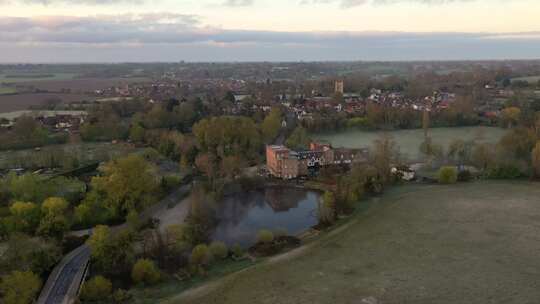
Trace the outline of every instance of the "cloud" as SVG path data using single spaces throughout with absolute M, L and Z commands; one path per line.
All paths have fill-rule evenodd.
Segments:
M 461 42 L 468 42 L 486 39 L 538 39 L 538 32 L 500 34 L 494 33 L 418 33 L 396 32 L 359 32 L 337 31 L 315 32 L 292 32 L 249 30 L 229 30 L 201 25 L 200 16 L 170 13 L 152 13 L 144 14 L 100 15 L 88 17 L 59 16 L 23 17 L 0 17 L 0 41 L 4 42 L 61 43 L 86 43 L 90 44 L 111 43 L 175 43 L 210 42 L 230 44 L 235 43 L 259 43 L 329 45 L 335 44 L 348 45 L 389 44 L 423 44 L 435 42 L 449 44 L 456 41 Z
M 59 4 L 70 5 L 109 5 L 121 3 L 134 4 L 139 4 L 145 2 L 144 0 L 0 0 L 0 5 L 11 4 L 39 4 L 48 6 L 49 5 L 55 5 Z
M 192 60 L 214 61 L 229 60 L 383 60 L 452 59 L 535 58 L 540 54 L 540 32 L 512 33 L 418 33 L 396 32 L 340 32 L 336 31 L 320 32 L 295 32 L 240 30 L 203 26 L 199 16 L 168 13 L 142 14 L 100 15 L 89 17 L 55 16 L 27 17 L 0 17 L 0 51 L 3 61 L 56 61 L 60 60 L 115 61 L 136 60 L 149 61 Z
M 350 8 L 365 5 L 390 5 L 402 3 L 418 3 L 428 5 L 441 5 L 453 3 L 466 2 L 473 2 L 479 0 L 303 0 L 299 3 L 304 4 L 325 4 L 338 3 L 343 8 Z M 512 1 L 514 0 L 507 0 Z
M 38 42 L 61 43 L 108 43 L 131 42 L 144 42 L 148 43 L 159 42 L 175 42 L 192 40 L 191 36 L 202 29 L 195 30 L 199 22 L 199 17 L 192 15 L 188 15 L 168 13 L 154 13 L 148 14 L 100 15 L 91 17 L 53 16 L 31 17 L 0 17 L 0 41 L 9 42 Z
M 250 6 L 254 4 L 255 0 L 227 0 L 222 4 L 225 6 L 233 7 L 237 7 Z

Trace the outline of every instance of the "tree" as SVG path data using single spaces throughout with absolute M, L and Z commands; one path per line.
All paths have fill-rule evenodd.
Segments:
M 438 179 L 439 183 L 444 184 L 453 184 L 457 182 L 458 173 L 456 168 L 447 166 L 448 167 L 444 167 L 440 168 L 438 175 Z
M 35 237 L 31 237 L 25 234 L 19 233 L 12 233 L 7 242 L 7 247 L 1 258 L 1 265 L 3 270 L 9 270 L 30 271 L 38 275 L 41 275 L 51 270 L 62 257 L 62 252 L 56 242 L 46 241 L 40 238 Z
M 200 186 L 197 186 L 192 192 L 190 197 L 191 205 L 190 213 L 186 219 L 183 229 L 183 241 L 189 244 L 194 245 L 207 242 L 209 239 L 209 233 L 216 222 L 214 201 L 208 196 Z
M 449 146 L 448 153 L 449 158 L 453 159 L 458 165 L 462 165 L 470 160 L 471 156 L 471 153 L 472 145 L 470 142 L 466 142 L 460 139 L 456 139 L 451 142 Z
M 310 139 L 306 129 L 301 126 L 297 126 L 287 140 L 286 143 L 287 147 L 297 150 L 298 149 L 307 149 L 310 143 Z
M 38 175 L 30 174 L 26 174 L 19 176 L 11 176 L 9 179 L 9 188 L 12 196 L 14 200 L 29 201 L 40 203 L 43 201 L 50 192 L 50 189 L 44 186 L 45 185 L 42 179 Z
M 473 147 L 471 158 L 472 161 L 475 166 L 485 171 L 489 167 L 494 164 L 495 160 L 495 146 L 488 144 L 478 144 Z
M 282 114 L 279 108 L 274 107 L 270 112 L 265 118 L 262 123 L 261 128 L 262 134 L 265 142 L 269 143 L 274 140 L 277 136 L 281 127 L 282 118 Z
M 274 239 L 274 235 L 271 231 L 262 229 L 264 230 L 260 230 L 257 234 L 257 242 L 264 243 L 271 243 Z
M 37 122 L 33 117 L 27 116 L 20 116 L 16 121 L 13 127 L 13 131 L 20 140 L 31 140 L 34 136 L 36 133 L 36 129 L 37 131 L 40 127 Z
M 111 161 L 103 166 L 103 175 L 92 178 L 91 184 L 93 191 L 101 192 L 105 194 L 105 204 L 113 215 L 126 215 L 129 211 L 134 210 L 139 211 L 151 204 L 155 199 L 155 194 L 158 188 L 157 180 L 154 168 L 143 158 L 138 155 L 129 155 L 129 156 Z
M 195 164 L 198 170 L 208 177 L 208 179 L 212 182 L 216 177 L 217 173 L 216 164 L 215 165 L 216 159 L 211 154 L 207 153 L 202 153 L 197 156 L 195 160 Z
M 221 164 L 221 171 L 223 176 L 230 180 L 231 180 L 240 174 L 243 166 L 243 163 L 241 159 L 237 156 L 227 156 L 222 159 Z
M 443 156 L 443 147 L 440 145 L 433 143 L 432 139 L 428 135 L 421 144 L 420 147 L 420 152 L 428 158 L 428 162 L 430 163 L 434 160 L 441 159 Z
M 261 148 L 261 137 L 258 128 L 253 119 L 245 117 L 240 117 L 220 116 L 201 120 L 193 126 L 193 130 L 199 149 L 203 152 L 211 154 L 215 158 L 233 155 L 240 156 L 248 160 L 256 158 Z
M 101 270 L 111 273 L 116 273 L 124 269 L 125 270 L 131 263 L 134 256 L 132 235 L 128 232 L 123 232 L 113 236 L 107 226 L 97 226 L 93 229 L 93 233 L 87 241 L 87 243 L 91 250 L 91 256 Z
M 82 289 L 80 297 L 86 301 L 98 301 L 106 299 L 112 294 L 112 285 L 111 281 L 106 278 L 102 276 L 98 275 L 85 282 Z
M 518 123 L 521 114 L 521 110 L 519 108 L 515 107 L 509 107 L 502 110 L 502 118 L 506 125 L 510 128 L 514 125 Z
M 41 287 L 41 281 L 39 277 L 30 271 L 14 271 L 9 274 L 2 277 L 0 284 L 0 290 L 3 296 L 3 304 L 29 304 L 33 302 Z
M 536 145 L 531 154 L 531 162 L 533 170 L 533 177 L 536 178 L 540 176 L 540 141 L 537 141 Z
M 109 226 L 99 225 L 94 228 L 90 237 L 87 242 L 87 243 L 91 250 L 92 254 L 94 258 L 98 259 L 106 255 L 107 248 L 111 234 Z
M 15 227 L 16 231 L 26 232 L 33 233 L 37 227 L 39 223 L 41 215 L 39 208 L 36 204 L 29 202 L 16 202 L 11 205 L 10 210 L 15 219 Z
M 335 197 L 333 193 L 327 190 L 324 194 L 322 199 L 322 203 L 319 208 L 319 221 L 323 224 L 330 225 L 334 223 L 336 218 L 336 202 Z
M 510 130 L 503 136 L 499 142 L 499 146 L 508 154 L 508 158 L 512 158 L 530 161 L 530 154 L 536 143 L 536 136 L 535 131 L 530 129 L 522 127 L 517 127 Z
M 111 210 L 107 208 L 106 204 L 104 202 L 106 199 L 105 194 L 97 191 L 90 191 L 86 196 L 82 203 L 75 208 L 74 217 L 77 223 L 86 227 L 91 227 L 97 224 L 103 224 L 105 223 L 114 216 Z
M 217 258 L 222 259 L 226 258 L 228 254 L 228 250 L 226 245 L 222 242 L 215 241 L 211 243 L 209 247 L 211 253 L 213 257 Z
M 50 197 L 44 201 L 41 207 L 42 208 L 42 212 L 46 217 L 47 215 L 54 216 L 63 215 L 67 209 L 68 207 L 68 203 L 65 199 L 58 197 Z
M 354 204 L 360 200 L 364 194 L 368 186 L 372 187 L 377 175 L 373 167 L 371 166 L 361 164 L 363 165 L 354 165 L 347 174 L 338 178 L 337 188 L 335 194 L 335 202 L 336 200 L 335 209 L 338 214 L 344 213 L 346 214 L 354 210 Z M 375 190 L 370 188 L 369 190 Z
M 144 140 L 145 136 L 145 130 L 139 123 L 135 123 L 131 126 L 130 130 L 129 137 L 132 141 L 137 142 L 141 142 Z
M 210 264 L 212 257 L 211 253 L 207 245 L 203 244 L 199 244 L 193 248 L 190 258 L 190 264 L 198 266 L 202 266 Z
M 392 163 L 396 161 L 398 156 L 398 148 L 394 140 L 389 136 L 385 135 L 374 141 L 374 147 L 373 158 L 372 162 L 378 173 L 381 178 L 381 181 L 386 184 L 390 182 L 392 178 L 391 173 L 391 169 Z
M 429 136 L 430 117 L 429 112 L 426 108 L 423 112 L 422 122 L 422 126 L 424 131 L 424 137 L 426 140 Z
M 132 271 L 131 276 L 134 282 L 138 284 L 141 283 L 149 285 L 152 285 L 158 282 L 160 278 L 160 273 L 158 269 L 155 265 L 154 262 L 148 259 L 139 259 L 133 267 Z

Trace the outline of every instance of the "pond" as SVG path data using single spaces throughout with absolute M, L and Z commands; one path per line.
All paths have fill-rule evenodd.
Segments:
M 403 156 L 410 160 L 419 160 L 421 156 L 419 149 L 424 139 L 424 134 L 422 129 L 413 129 L 411 130 L 379 131 L 371 131 L 353 130 L 327 134 L 311 134 L 313 139 L 326 141 L 337 147 L 360 148 L 370 147 L 374 140 L 385 134 L 390 134 L 399 147 Z M 474 141 L 477 143 L 497 143 L 501 137 L 505 134 L 506 130 L 501 128 L 480 126 L 473 127 L 433 128 L 429 130 L 432 139 L 434 143 L 439 144 L 446 150 L 451 142 L 456 139 L 461 139 L 467 141 Z
M 255 243 L 257 233 L 262 229 L 267 229 L 273 231 L 280 230 L 285 231 L 290 235 L 296 235 L 317 224 L 317 209 L 320 196 L 319 192 L 293 188 L 269 187 L 263 190 L 247 192 L 226 197 L 219 205 L 217 212 L 218 225 L 210 236 L 212 240 L 222 241 L 230 246 L 236 244 L 247 247 Z

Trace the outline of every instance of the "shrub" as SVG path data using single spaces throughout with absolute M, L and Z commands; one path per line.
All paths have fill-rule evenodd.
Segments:
M 121 289 L 117 289 L 113 294 L 113 302 L 116 303 L 126 303 L 131 297 L 129 293 L 125 290 Z
M 150 285 L 154 284 L 158 282 L 160 278 L 160 274 L 159 269 L 155 266 L 154 262 L 148 259 L 139 259 L 133 267 L 131 276 L 135 283 L 141 283 Z
M 522 176 L 521 170 L 516 166 L 512 165 L 501 165 L 494 168 L 489 169 L 489 170 L 486 175 L 487 178 L 494 179 L 514 179 L 518 178 Z
M 129 211 L 126 217 L 126 222 L 127 222 L 129 227 L 135 231 L 138 231 L 141 227 L 141 222 L 140 217 L 137 211 L 136 210 L 132 210 L 130 211 Z
M 274 239 L 274 235 L 271 231 L 267 230 L 260 230 L 257 235 L 257 241 L 263 243 L 269 243 L 273 241 Z
M 190 259 L 190 263 L 194 265 L 207 265 L 211 262 L 212 256 L 210 251 L 207 245 L 203 244 L 198 244 L 192 251 L 192 253 Z
M 173 175 L 169 175 L 162 178 L 161 183 L 162 189 L 165 191 L 170 191 L 180 186 L 182 182 L 182 178 L 179 176 Z
M 278 229 L 277 229 L 272 233 L 274 233 L 274 237 L 277 238 L 288 236 L 288 231 L 286 229 L 282 228 Z
M 95 277 L 87 281 L 83 286 L 81 294 L 81 299 L 88 301 L 97 301 L 102 300 L 110 296 L 112 291 L 112 285 L 111 281 L 106 278 L 102 276 L 95 276 Z
M 231 249 L 233 256 L 239 258 L 243 256 L 244 255 L 244 251 L 240 245 L 238 244 L 234 244 Z
M 458 181 L 462 182 L 466 182 L 471 180 L 472 179 L 472 175 L 470 171 L 468 170 L 462 170 L 460 171 L 459 172 L 457 178 Z
M 458 170 L 454 167 L 446 166 L 448 167 L 444 167 L 440 168 L 438 175 L 438 182 L 442 184 L 453 184 L 457 182 L 458 175 L 457 171 Z
M 226 245 L 222 242 L 212 242 L 209 248 L 211 253 L 213 257 L 217 258 L 222 259 L 226 258 L 228 254 L 228 250 Z
M 29 271 L 25 272 L 15 271 L 7 275 L 3 276 L 0 285 L 0 290 L 3 295 L 2 303 L 9 304 L 26 304 L 33 303 L 33 300 L 39 291 L 41 286 L 41 280 L 37 275 Z
M 319 223 L 326 225 L 330 225 L 334 223 L 336 219 L 336 202 L 334 194 L 328 191 L 323 195 L 322 202 L 318 211 Z

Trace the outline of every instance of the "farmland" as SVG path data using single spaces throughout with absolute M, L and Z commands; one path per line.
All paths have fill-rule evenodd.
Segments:
M 147 78 L 86 78 L 84 79 L 58 80 L 29 81 L 22 83 L 26 86 L 32 87 L 36 89 L 52 92 L 57 92 L 68 89 L 72 92 L 76 93 L 90 92 L 115 86 L 119 86 L 132 83 L 147 82 L 151 80 Z
M 0 96 L 0 113 L 2 113 L 28 109 L 31 106 L 35 106 L 43 104 L 46 101 L 50 99 L 59 99 L 66 103 L 77 102 L 86 100 L 87 101 L 91 101 L 95 99 L 95 98 L 89 95 L 81 94 L 50 93 L 31 93 L 29 94 L 24 94 L 8 95 Z
M 36 167 L 42 167 L 52 155 L 59 156 L 64 156 L 68 155 L 73 157 L 77 157 L 81 164 L 86 164 L 96 162 L 105 161 L 137 151 L 134 147 L 124 144 L 112 144 L 109 142 L 96 142 L 94 143 L 74 143 L 48 146 L 43 148 L 39 151 L 32 149 L 13 151 L 4 151 L 0 152 L 0 170 L 21 167 L 35 168 Z
M 423 140 L 423 130 L 419 129 L 411 130 L 400 130 L 384 132 L 382 131 L 368 131 L 354 130 L 328 134 L 314 134 L 313 138 L 319 140 L 328 141 L 335 147 L 361 148 L 370 147 L 374 140 L 385 134 L 391 136 L 396 142 L 399 147 L 402 154 L 411 159 L 416 159 L 420 158 L 420 154 L 419 147 Z M 456 139 L 471 140 L 478 142 L 496 143 L 504 134 L 505 130 L 500 128 L 486 127 L 461 127 L 457 128 L 435 128 L 430 130 L 430 135 L 433 139 L 434 143 L 442 145 L 446 150 L 451 141 Z
M 13 94 L 17 92 L 17 89 L 12 87 L 5 87 L 0 85 L 0 95 Z
M 14 74 L 11 73 L 7 74 L 0 74 L 0 83 L 17 83 L 33 81 L 39 81 L 62 80 L 67 80 L 72 79 L 77 76 L 77 74 L 71 73 L 58 73 L 44 74 L 40 73 L 38 74 L 34 73 Z
M 529 83 L 530 84 L 538 84 L 536 83 L 540 82 L 540 75 L 538 76 L 532 76 L 522 77 L 514 78 L 513 77 L 512 82 L 519 81 L 525 81 Z
M 537 184 L 522 182 L 479 182 L 449 186 L 405 186 L 392 189 L 381 198 L 372 199 L 368 211 L 356 215 L 334 233 L 329 233 L 290 254 L 269 260 L 249 269 L 177 296 L 161 303 L 221 303 L 274 303 L 318 304 L 329 303 L 449 303 L 533 303 L 540 298 L 539 273 L 540 262 L 536 254 L 540 249 L 540 225 L 540 206 L 537 201 L 540 190 Z

